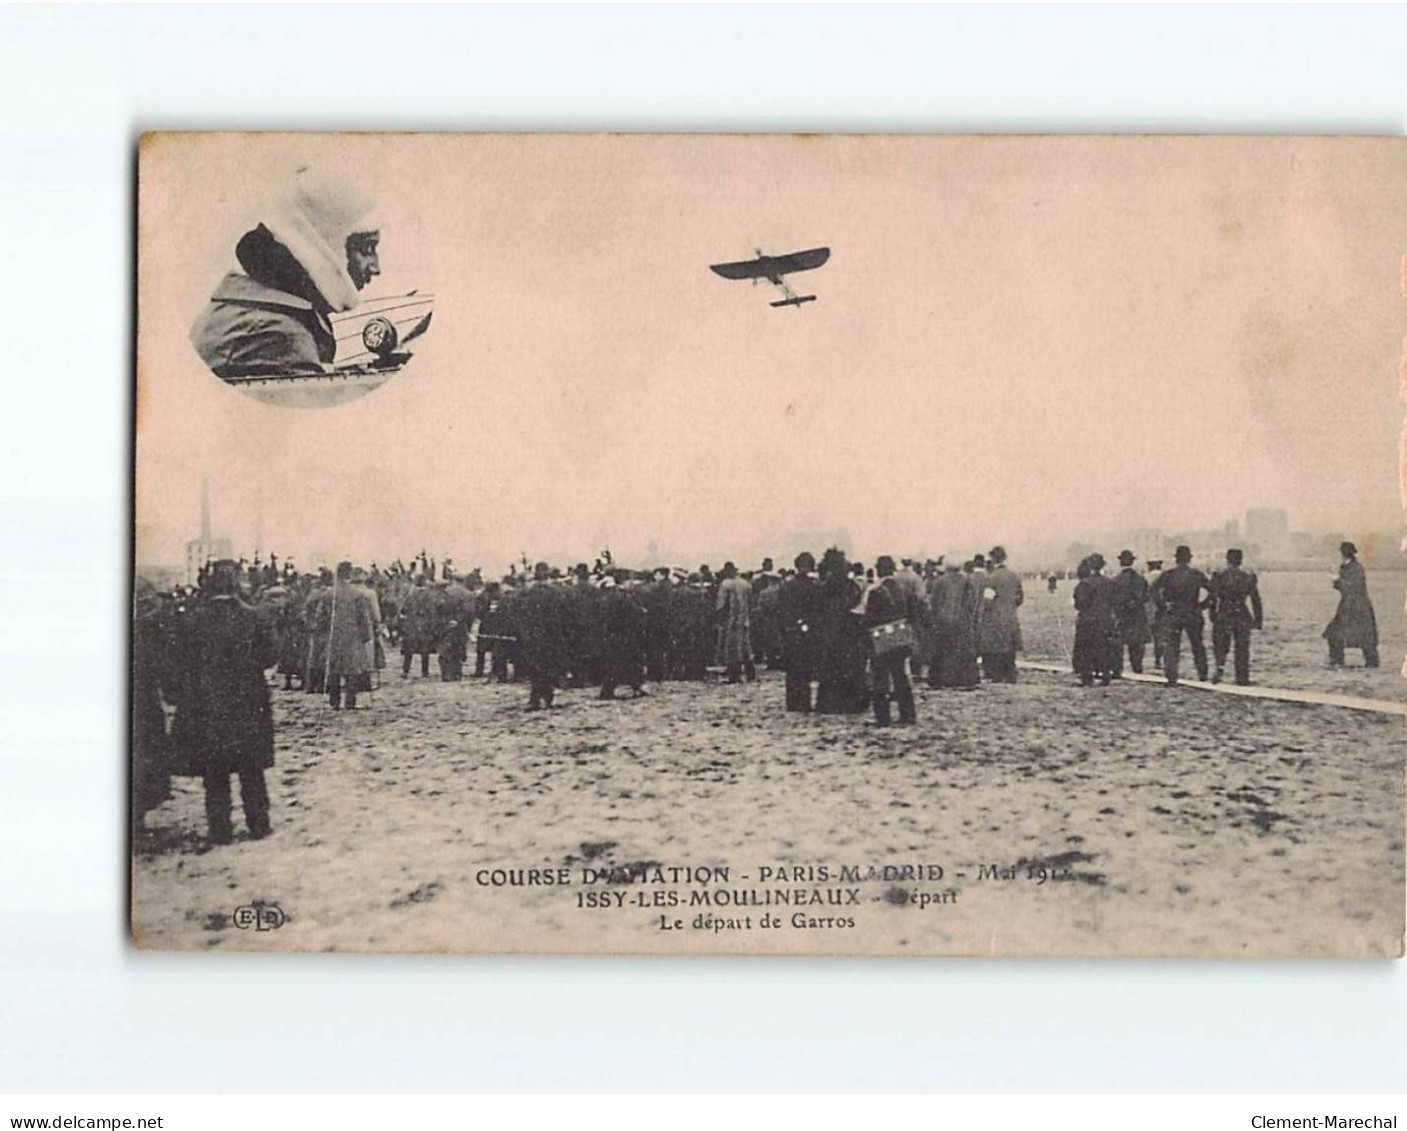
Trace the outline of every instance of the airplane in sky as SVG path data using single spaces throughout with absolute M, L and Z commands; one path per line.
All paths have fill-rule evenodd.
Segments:
M 764 278 L 782 290 L 784 298 L 770 303 L 771 307 L 799 306 L 816 300 L 816 294 L 797 295 L 784 279 L 784 275 L 820 268 L 830 258 L 830 248 L 821 247 L 770 257 L 757 248 L 757 259 L 711 265 L 711 270 L 725 279 L 738 280 L 749 279 L 754 282 Z

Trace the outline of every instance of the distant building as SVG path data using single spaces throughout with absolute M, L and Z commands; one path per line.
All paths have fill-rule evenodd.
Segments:
M 1169 566 L 1173 563 L 1176 547 L 1185 544 L 1192 552 L 1194 566 L 1208 572 L 1224 564 L 1227 549 L 1234 545 L 1240 546 L 1240 538 L 1233 542 L 1228 536 L 1227 527 L 1219 529 L 1183 531 L 1170 536 L 1165 543 L 1166 551 L 1163 557 Z
M 185 565 L 185 582 L 189 587 L 196 584 L 200 571 L 208 562 L 232 557 L 231 541 L 224 537 L 217 538 L 212 535 L 208 483 L 208 479 L 203 479 L 201 490 L 201 517 L 199 538 L 186 542 Z
M 772 557 L 776 566 L 791 566 L 795 556 L 803 551 L 811 552 L 818 560 L 829 547 L 837 547 L 848 555 L 853 554 L 853 540 L 846 528 L 827 529 L 794 530 L 772 539 L 766 544 L 758 544 L 747 548 L 738 561 L 740 566 L 746 561 L 751 569 L 765 557 Z M 897 553 L 887 548 L 876 552 L 884 552 Z
M 1287 512 L 1280 508 L 1251 508 L 1246 511 L 1245 522 L 1245 541 L 1256 547 L 1258 558 L 1265 560 L 1279 560 L 1291 557 L 1294 552 Z
M 1221 567 L 1225 561 L 1226 553 L 1230 546 L 1227 538 L 1223 535 L 1218 536 L 1195 538 L 1187 544 L 1193 555 L 1193 564 L 1205 572 Z
M 1319 537 L 1312 533 L 1303 531 L 1294 531 L 1289 538 L 1293 557 L 1305 559 L 1315 557 L 1319 548 Z
M 1126 532 L 1119 545 L 1110 547 L 1111 561 L 1115 559 L 1111 556 L 1126 548 L 1133 553 L 1140 564 L 1153 560 L 1164 559 L 1168 556 L 1165 551 L 1165 535 L 1161 529 L 1145 528 Z

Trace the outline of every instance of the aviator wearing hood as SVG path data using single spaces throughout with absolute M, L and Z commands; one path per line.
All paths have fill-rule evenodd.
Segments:
M 241 237 L 235 253 L 243 272 L 231 272 L 221 282 L 191 333 L 191 340 L 207 365 L 223 379 L 322 373 L 334 359 L 336 344 L 329 315 L 356 307 L 358 290 L 379 274 L 378 245 L 380 223 L 370 219 L 371 200 L 343 182 L 305 169 L 299 171 L 289 196 L 267 210 L 264 221 Z

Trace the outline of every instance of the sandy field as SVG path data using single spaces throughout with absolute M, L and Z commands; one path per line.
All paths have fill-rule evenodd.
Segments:
M 786 715 L 779 672 L 746 686 L 676 683 L 653 687 L 649 699 L 600 702 L 590 690 L 564 692 L 559 711 L 525 714 L 525 686 L 399 678 L 397 671 L 362 710 L 334 714 L 317 697 L 275 690 L 278 762 L 270 774 L 274 835 L 204 852 L 200 782 L 178 778 L 174 797 L 151 815 L 134 865 L 133 931 L 141 946 L 196 949 L 1126 955 L 1402 955 L 1404 914 L 1404 721 L 1401 717 L 1128 683 L 1082 690 L 1064 675 L 1024 672 L 1020 684 L 963 692 L 919 690 L 919 726 L 881 732 L 867 719 Z M 1269 631 L 1256 641 L 1258 682 L 1401 699 L 1402 613 L 1375 575 L 1385 669 L 1325 671 L 1314 574 L 1265 578 Z M 236 928 L 235 908 L 273 905 L 283 914 L 278 929 Z M 1026 622 L 1033 657 L 1056 606 L 1033 592 Z

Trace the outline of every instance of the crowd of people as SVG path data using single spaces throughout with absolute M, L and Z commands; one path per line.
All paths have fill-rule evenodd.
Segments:
M 963 561 L 879 558 L 868 568 L 833 547 L 818 561 L 808 552 L 780 570 L 767 558 L 759 569 L 631 570 L 616 567 L 609 554 L 566 570 L 541 562 L 487 581 L 479 568 L 465 574 L 423 553 L 406 564 L 299 571 L 291 561 L 211 562 L 192 586 L 165 593 L 139 582 L 134 637 L 134 813 L 138 818 L 166 797 L 171 773 L 204 776 L 209 839 L 218 844 L 232 837 L 230 777 L 239 774 L 249 834 L 258 838 L 270 829 L 263 770 L 273 763 L 273 729 L 268 671 L 276 668 L 284 689 L 325 695 L 331 709 L 353 708 L 385 678 L 388 650 L 400 649 L 400 679 L 430 678 L 432 654 L 441 681 L 462 681 L 472 653 L 472 677 L 528 685 L 527 710 L 553 708 L 558 689 L 591 687 L 607 700 L 625 688 L 642 697 L 649 682 L 719 678 L 732 684 L 756 679 L 758 665 L 785 671 L 785 708 L 792 712 L 851 715 L 872 711 L 877 726 L 916 722 L 913 679 L 936 689 L 970 691 L 987 682 L 1016 683 L 1024 587 L 1001 546 Z M 1076 569 L 1073 667 L 1081 685 L 1108 684 L 1128 668 L 1142 674 L 1147 645 L 1169 685 L 1178 683 L 1181 640 L 1186 635 L 1199 678 L 1208 678 L 1203 613 L 1212 619 L 1216 682 L 1231 652 L 1237 684 L 1250 682 L 1250 635 L 1265 619 L 1255 574 L 1244 569 L 1239 549 L 1210 577 L 1193 567 L 1185 545 L 1170 570 L 1151 560 L 1141 572 L 1127 549 L 1111 577 L 1101 554 L 1088 555 Z M 1355 546 L 1344 542 L 1337 578 L 1340 608 L 1326 631 L 1331 663 L 1342 664 L 1345 647 L 1362 648 L 1366 665 L 1378 664 L 1376 623 Z

